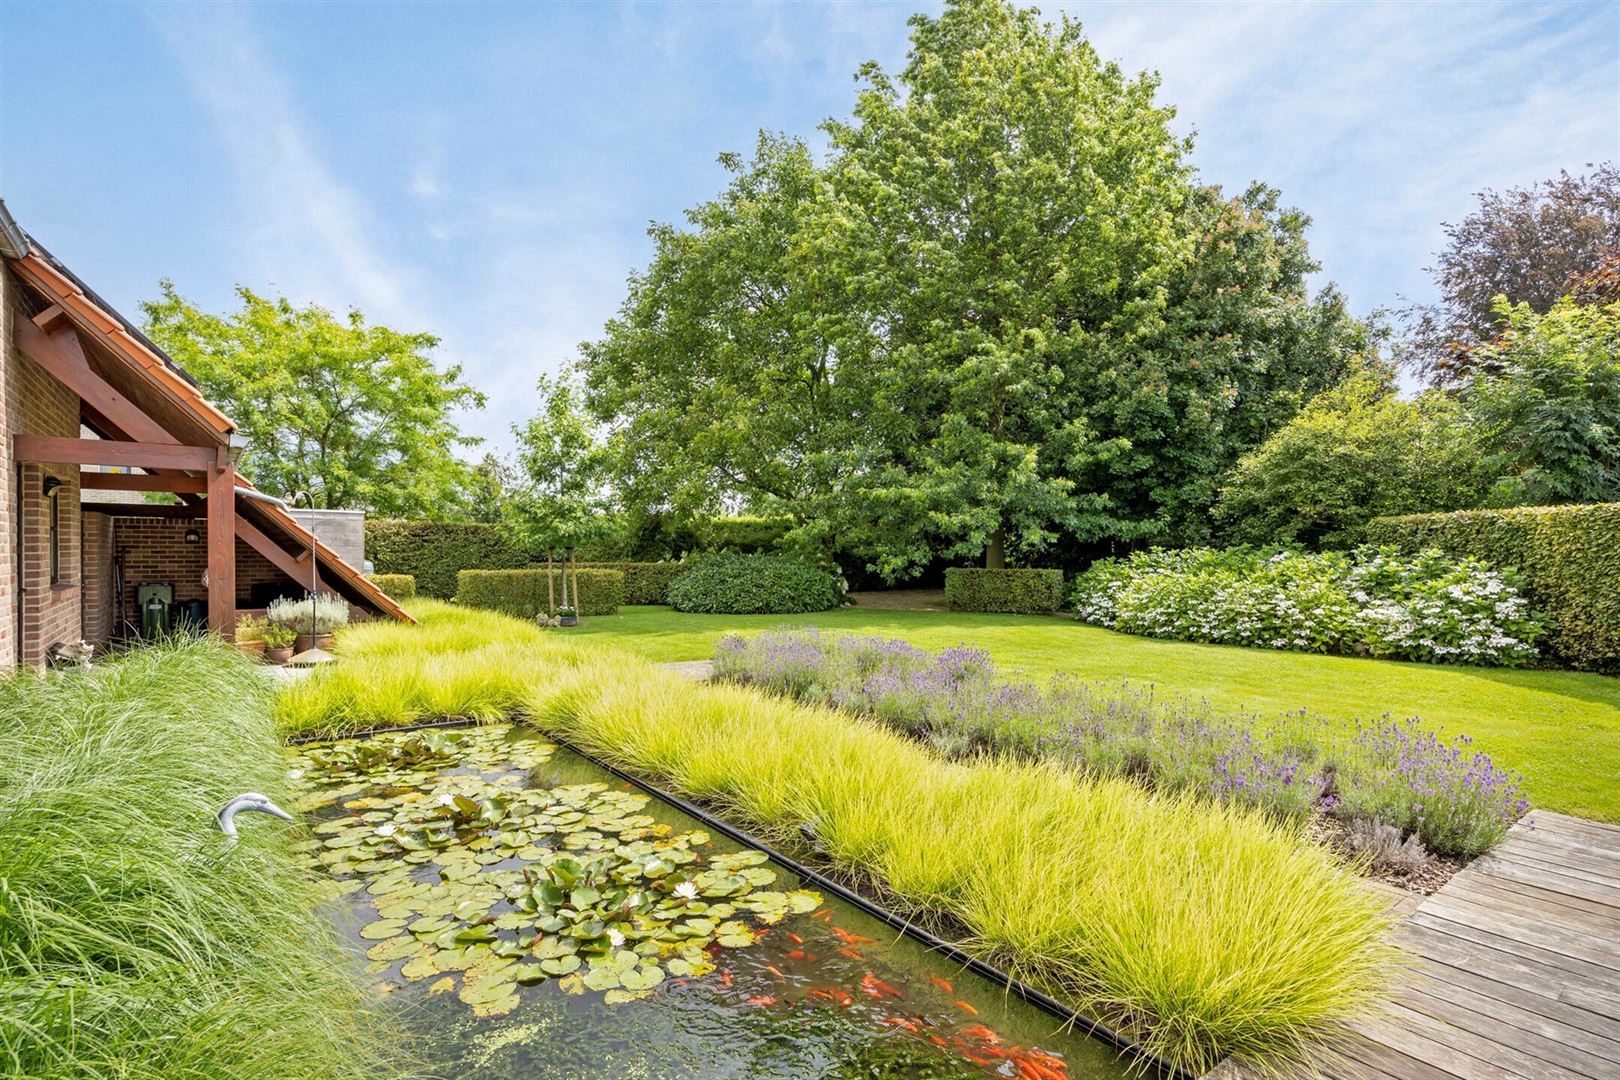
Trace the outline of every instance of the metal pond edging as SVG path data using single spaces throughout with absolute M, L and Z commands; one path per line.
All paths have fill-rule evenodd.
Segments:
M 606 762 L 556 734 L 530 724 L 524 725 L 584 760 L 695 819 L 739 844 L 756 849 L 778 864 L 856 908 L 976 974 L 1002 986 L 1025 1001 L 1148 1066 L 1166 1080 L 1199 1080 L 1197 1075 L 1164 1061 L 1125 1035 L 1050 996 L 828 877 L 684 798 L 669 793 L 627 771 Z M 488 726 L 477 720 L 451 719 L 396 726 L 379 727 L 344 735 L 314 734 L 286 739 L 288 745 L 361 738 L 392 732 Z

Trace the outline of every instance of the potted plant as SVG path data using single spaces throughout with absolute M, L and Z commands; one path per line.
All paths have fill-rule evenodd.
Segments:
M 262 657 L 267 649 L 266 633 L 269 628 L 267 621 L 257 617 L 250 616 L 238 620 L 235 629 L 234 641 L 237 648 L 244 654 L 255 657 Z
M 295 653 L 305 652 L 312 648 L 330 649 L 335 631 L 348 624 L 349 617 L 348 604 L 340 598 L 329 594 L 300 599 L 285 598 L 274 601 L 267 609 L 268 620 L 273 624 L 289 628 L 296 634 L 293 646 Z
M 292 656 L 296 633 L 289 627 L 267 624 L 263 632 L 264 655 L 267 660 L 278 665 L 286 663 Z
M 579 621 L 578 614 L 575 608 L 566 605 L 559 607 L 557 613 L 560 626 L 565 627 L 577 626 Z

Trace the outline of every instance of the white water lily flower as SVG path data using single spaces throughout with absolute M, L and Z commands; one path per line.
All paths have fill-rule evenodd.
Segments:
M 609 940 L 613 948 L 618 948 L 624 945 L 626 939 L 623 933 L 616 929 L 609 929 L 608 934 Z
M 685 901 L 695 900 L 698 895 L 698 889 L 694 882 L 690 881 L 683 881 L 677 885 L 673 891 L 675 896 Z
M 447 806 L 454 806 L 455 794 L 447 792 L 439 795 L 435 801 L 440 805 Z
M 393 822 L 387 822 L 378 826 L 376 830 L 376 834 L 385 837 L 393 835 L 397 830 L 397 824 Z

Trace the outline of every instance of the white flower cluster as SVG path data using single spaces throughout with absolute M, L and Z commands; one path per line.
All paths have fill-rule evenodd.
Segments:
M 1511 665 L 1532 660 L 1542 627 L 1510 580 L 1485 564 L 1429 551 L 1407 556 L 1388 549 L 1367 549 L 1348 554 L 1195 549 L 1181 552 L 1151 552 L 1099 564 L 1076 580 L 1073 605 L 1080 620 L 1137 634 L 1278 649 L 1359 654 L 1429 661 Z

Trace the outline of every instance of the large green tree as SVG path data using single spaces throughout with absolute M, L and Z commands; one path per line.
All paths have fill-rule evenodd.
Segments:
M 1481 504 L 1492 479 L 1481 436 L 1453 395 L 1433 390 L 1413 398 L 1400 397 L 1389 365 L 1373 362 L 1338 386 L 1315 397 L 1300 414 L 1239 461 L 1226 480 L 1216 512 L 1228 541 L 1251 544 L 1298 543 L 1309 546 L 1346 547 L 1360 543 L 1365 524 L 1374 516 L 1465 509 Z
M 261 488 L 280 494 L 309 493 L 319 507 L 365 509 L 385 516 L 440 517 L 452 513 L 468 470 L 455 451 L 478 441 L 461 433 L 452 416 L 456 409 L 483 406 L 484 396 L 461 381 L 460 367 L 438 368 L 430 356 L 439 339 L 426 333 L 404 333 L 368 323 L 356 309 L 339 318 L 318 305 L 296 306 L 286 299 L 262 297 L 244 286 L 236 289 L 241 308 L 224 316 L 201 311 L 164 280 L 160 299 L 142 304 L 146 333 L 197 380 L 205 394 L 231 416 L 248 443 L 241 467 Z
M 1528 304 L 1511 305 L 1499 299 L 1499 316 L 1505 331 L 1496 341 L 1477 350 L 1476 376 L 1460 392 L 1485 437 L 1490 465 L 1499 478 L 1489 500 L 1498 505 L 1535 505 L 1551 503 L 1620 501 L 1620 299 L 1585 303 L 1571 295 L 1541 315 Z
M 1303 216 L 1279 208 L 1275 193 L 1258 186 L 1236 199 L 1197 185 L 1152 77 L 1130 78 L 1099 59 L 1071 20 L 1052 26 L 1000 0 L 959 0 L 937 17 L 915 16 L 909 63 L 894 77 L 869 64 L 851 120 L 831 123 L 825 163 L 796 141 L 764 137 L 752 161 L 724 158 L 733 180 L 721 197 L 690 212 L 688 229 L 655 228 L 656 255 L 603 337 L 582 350 L 592 406 L 613 426 L 628 497 L 672 508 L 736 505 L 793 517 L 797 542 L 852 555 L 893 578 L 941 558 L 1035 559 L 1054 545 L 1200 538 L 1207 530 L 1215 476 L 1292 415 L 1304 399 L 1340 378 L 1362 335 L 1334 293 L 1310 297 Z
M 513 426 L 518 442 L 517 458 L 524 482 L 508 501 L 517 525 L 536 548 L 571 550 L 582 543 L 616 532 L 617 524 L 612 518 L 608 482 L 610 460 L 595 423 L 582 404 L 580 390 L 569 374 L 539 377 L 537 387 L 542 406 L 525 424 Z

